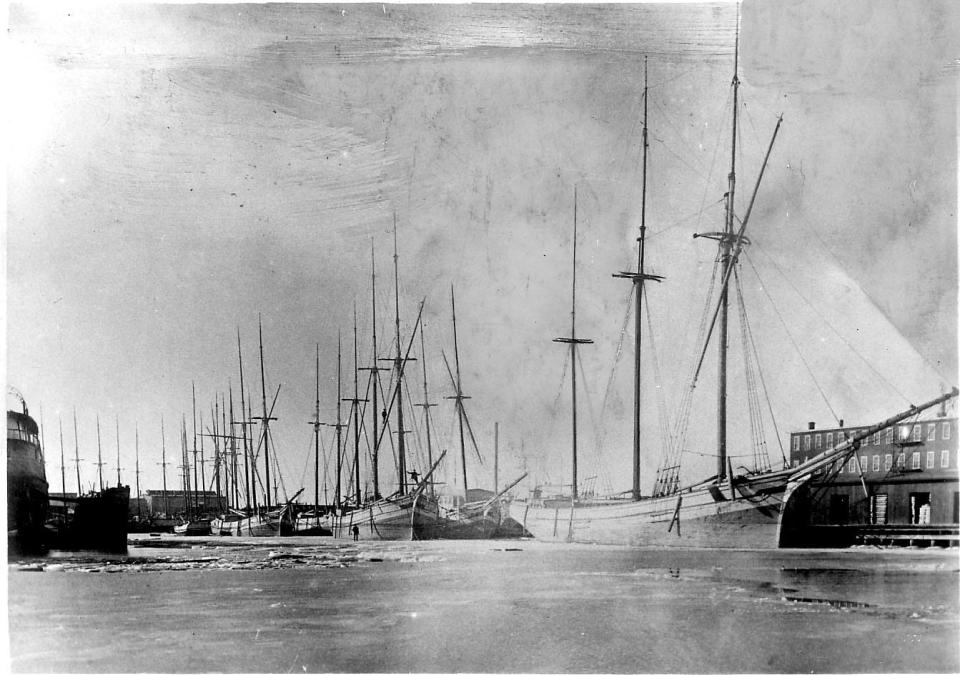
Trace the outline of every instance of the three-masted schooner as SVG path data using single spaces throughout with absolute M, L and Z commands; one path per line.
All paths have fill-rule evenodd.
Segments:
M 734 215 L 735 159 L 731 158 L 723 231 L 697 235 L 718 241 L 721 285 L 720 296 L 712 316 L 694 376 L 695 383 L 714 328 L 718 334 L 719 358 L 717 428 L 717 474 L 690 486 L 679 485 L 679 444 L 671 448 L 666 462 L 658 472 L 653 494 L 642 497 L 640 490 L 640 389 L 641 307 L 646 282 L 660 282 L 662 277 L 648 273 L 645 267 L 645 232 L 647 148 L 647 86 L 645 81 L 644 96 L 642 205 L 637 269 L 613 275 L 633 281 L 635 298 L 635 335 L 633 485 L 629 492 L 605 499 L 592 496 L 584 498 L 577 492 L 576 348 L 591 341 L 576 337 L 576 224 L 574 228 L 574 283 L 571 335 L 554 341 L 569 344 L 574 359 L 573 378 L 573 478 L 571 495 L 546 497 L 534 490 L 530 497 L 511 502 L 511 515 L 539 540 L 634 545 L 739 548 L 772 548 L 792 544 L 798 535 L 790 521 L 790 504 L 817 471 L 846 458 L 867 437 L 957 395 L 957 390 L 899 413 L 856 434 L 797 467 L 734 474 L 726 449 L 726 348 L 728 288 L 738 257 L 747 241 L 744 232 L 781 120 L 777 122 L 750 203 L 742 219 Z M 732 154 L 737 144 L 737 58 L 734 52 Z

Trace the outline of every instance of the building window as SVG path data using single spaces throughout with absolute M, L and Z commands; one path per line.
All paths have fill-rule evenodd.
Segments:
M 794 434 L 793 441 L 793 451 L 798 452 L 800 448 L 800 440 L 799 436 L 795 435 Z
M 912 441 L 918 442 L 922 440 L 922 430 L 920 424 L 914 424 L 912 432 Z
M 951 430 L 950 429 L 950 422 L 942 422 L 942 433 L 941 435 L 944 440 L 950 439 Z
M 880 469 L 880 456 L 876 453 L 872 458 L 872 470 L 877 473 Z
M 897 455 L 897 459 L 896 463 L 898 469 L 903 469 L 905 466 L 905 454 L 901 452 Z
M 912 469 L 921 469 L 921 454 L 915 451 L 912 455 Z
M 892 468 L 893 462 L 893 458 L 892 454 L 885 454 L 884 459 L 884 470 L 889 472 Z
M 818 451 L 822 449 L 822 438 L 821 434 L 817 433 L 815 437 L 815 447 Z
M 941 468 L 949 468 L 949 450 L 944 450 L 941 454 Z
M 811 447 L 811 436 L 808 434 L 804 436 L 804 446 L 805 450 L 809 451 Z
M 927 429 L 927 434 L 926 441 L 936 441 L 936 424 L 934 423 L 932 424 L 928 424 Z
M 869 468 L 869 463 L 868 456 L 862 455 L 860 458 L 860 467 L 861 471 L 866 472 Z
M 888 444 L 892 444 L 893 442 L 893 437 L 894 431 L 893 427 L 891 427 L 887 429 L 886 434 L 886 443 Z
M 839 473 L 844 473 L 845 464 L 842 460 L 839 464 L 838 474 Z
M 851 457 L 848 463 L 848 470 L 851 474 L 856 472 L 856 457 L 854 456 L 855 457 Z
M 833 433 L 831 432 L 826 434 L 826 441 L 825 441 L 827 448 L 832 448 L 833 446 Z
M 926 468 L 931 469 L 935 467 L 935 451 L 928 451 L 927 453 Z
M 793 461 L 792 465 L 794 468 L 800 465 L 800 460 L 797 458 L 796 457 Z

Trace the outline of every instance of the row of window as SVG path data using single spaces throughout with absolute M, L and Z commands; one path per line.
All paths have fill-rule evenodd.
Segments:
M 920 442 L 925 439 L 929 442 L 936 441 L 938 422 L 924 423 L 902 425 L 898 427 L 889 427 L 883 432 L 878 432 L 863 441 L 864 445 L 871 444 L 880 446 L 882 437 L 887 445 L 893 445 L 895 429 L 899 429 L 898 437 L 901 442 L 905 441 Z M 832 448 L 834 444 L 834 432 L 817 433 L 793 434 L 793 450 L 799 452 L 801 448 L 801 436 L 804 451 L 808 451 L 812 449 L 818 451 Z M 951 421 L 944 421 L 940 423 L 940 439 L 945 440 L 951 439 Z M 836 431 L 836 442 L 840 443 L 849 435 L 856 432 L 856 429 L 845 431 Z
M 8 427 L 8 440 L 15 440 L 24 441 L 35 445 L 39 445 L 39 440 L 36 433 L 31 433 L 20 428 L 16 428 Z
M 894 454 L 875 454 L 871 456 L 864 454 L 851 456 L 848 461 L 839 466 L 839 473 L 877 472 L 881 471 L 881 458 L 884 473 L 892 470 L 895 461 L 898 471 L 906 468 L 906 453 L 900 452 L 894 460 Z M 935 451 L 911 452 L 910 468 L 916 470 L 936 468 L 937 459 Z M 943 469 L 949 469 L 951 450 L 941 450 L 939 461 L 939 467 Z M 793 459 L 793 467 L 799 466 L 801 461 L 799 457 Z M 807 461 L 810 457 L 806 457 L 802 461 Z

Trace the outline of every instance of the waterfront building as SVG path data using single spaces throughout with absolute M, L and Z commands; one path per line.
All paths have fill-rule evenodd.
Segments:
M 804 501 L 804 515 L 810 528 L 808 545 L 849 545 L 855 543 L 885 543 L 958 545 L 960 518 L 960 482 L 958 478 L 958 420 L 941 410 L 938 417 L 898 424 L 863 441 L 855 453 L 814 477 Z M 790 460 L 793 467 L 837 444 L 862 427 L 845 427 L 841 426 L 819 429 L 810 421 L 807 430 L 790 433 Z
M 199 513 L 218 513 L 226 510 L 226 498 L 217 496 L 215 491 L 190 491 L 186 493 L 182 490 L 146 490 L 141 497 L 146 505 L 147 512 L 151 515 L 163 514 L 169 517 L 187 512 L 189 503 L 189 510 L 195 510 L 195 505 L 199 504 Z M 135 507 L 135 502 L 131 505 Z

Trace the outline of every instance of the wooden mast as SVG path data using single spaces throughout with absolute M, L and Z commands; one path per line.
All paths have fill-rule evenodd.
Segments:
M 259 418 L 263 423 L 263 430 L 262 435 L 264 447 L 265 469 L 265 481 L 264 490 L 266 494 L 266 506 L 268 512 L 271 508 L 270 487 L 269 433 L 269 422 L 278 419 L 271 417 L 266 408 L 265 389 L 263 348 L 262 333 L 262 319 L 258 314 L 259 342 L 261 382 L 263 416 Z
M 358 358 L 357 317 L 356 304 L 354 302 L 354 319 L 353 323 L 354 341 L 354 397 L 342 399 L 351 402 L 353 407 L 354 423 L 354 439 L 355 443 L 354 462 L 355 494 L 357 508 L 359 508 L 362 500 L 359 465 L 360 426 L 359 428 L 360 416 L 359 410 L 361 402 L 367 402 L 367 399 L 360 399 L 359 394 L 358 373 L 359 371 Z M 338 425 L 339 423 L 339 412 L 338 414 Z
M 79 455 L 78 428 L 77 423 L 76 409 L 74 406 L 73 410 L 73 414 L 75 434 L 75 463 L 77 482 L 77 495 L 78 497 L 82 495 L 82 489 L 80 472 L 79 467 L 80 460 Z
M 394 256 L 395 288 L 395 306 L 396 350 L 395 367 L 397 375 L 396 384 L 397 417 L 398 431 L 398 461 L 399 495 L 406 495 L 406 468 L 405 445 L 403 418 L 402 391 L 402 379 L 404 364 L 404 359 L 401 353 L 399 307 L 399 288 L 396 214 L 394 214 Z
M 727 358 L 728 336 L 728 285 L 721 287 L 718 345 L 717 439 L 717 482 L 721 481 L 727 476 L 727 442 L 726 438 L 727 398 Z M 725 221 L 723 233 L 719 240 L 722 277 L 727 279 L 733 262 L 731 252 L 735 240 L 734 219 L 734 202 L 736 179 L 736 150 L 738 110 L 738 87 L 739 11 L 738 7 L 734 60 L 734 72 L 732 81 L 733 93 L 733 107 L 731 137 L 731 158 L 727 192 L 725 196 Z
M 373 475 L 373 500 L 381 499 L 379 480 L 379 415 L 380 415 L 378 398 L 379 392 L 379 373 L 380 369 L 377 364 L 378 346 L 376 328 L 377 323 L 376 316 L 376 284 L 374 242 L 371 237 L 371 261 L 372 315 L 372 338 L 373 362 L 371 366 L 359 368 L 370 372 L 372 388 L 373 424 L 373 441 L 371 470 Z
M 315 492 L 315 504 L 314 515 L 319 518 L 319 455 L 319 429 L 320 423 L 319 419 L 320 413 L 320 386 L 319 363 L 319 342 L 316 345 L 316 388 L 315 411 L 315 417 L 313 422 L 315 441 L 315 470 L 314 474 Z
M 194 511 L 199 511 L 198 469 L 198 463 L 197 459 L 198 455 L 197 440 L 197 418 L 196 405 L 195 382 L 192 382 L 192 414 L 193 436 L 193 490 Z
M 99 487 L 100 492 L 103 492 L 103 481 L 102 468 L 104 464 L 102 460 L 101 439 L 99 421 L 99 416 L 97 413 L 96 422 L 98 445 L 98 460 L 97 464 L 98 468 Z
M 552 341 L 570 345 L 572 392 L 572 498 L 575 502 L 578 498 L 577 469 L 577 427 L 576 352 L 577 346 L 583 344 L 592 344 L 593 340 L 576 337 L 575 309 L 576 305 L 576 270 L 577 216 L 577 190 L 575 185 L 574 194 L 573 257 L 572 268 L 571 332 L 569 337 L 562 337 L 556 338 Z
M 117 457 L 117 486 L 122 487 L 120 452 L 119 427 L 119 419 L 118 414 L 115 418 L 116 424 Z
M 454 397 L 458 415 L 459 433 L 464 494 L 464 499 L 467 499 L 468 482 L 465 455 L 464 424 L 464 417 L 465 413 L 462 402 L 466 397 L 462 394 L 461 377 L 459 361 L 458 344 L 456 322 L 455 301 L 453 285 L 451 283 L 451 305 L 454 341 L 456 379 L 455 383 L 456 387 L 456 393 Z
M 641 400 L 641 355 L 642 333 L 642 300 L 644 292 L 643 284 L 645 280 L 660 282 L 663 277 L 656 275 L 645 274 L 645 224 L 647 177 L 648 129 L 648 97 L 647 60 L 645 56 L 644 63 L 644 115 L 642 135 L 642 190 L 640 235 L 637 239 L 638 243 L 638 258 L 637 271 L 616 273 L 614 277 L 632 280 L 634 288 L 635 312 L 634 412 L 633 419 L 633 474 L 632 495 L 635 500 L 641 497 L 641 431 L 640 422 Z
M 248 414 L 249 410 L 245 394 L 245 390 L 239 326 L 237 332 L 237 337 L 241 403 L 241 421 L 235 423 L 241 425 L 244 454 L 244 462 L 246 497 L 246 511 L 257 510 L 255 467 L 251 454 L 248 441 L 247 426 L 255 423 Z
M 62 422 L 62 417 L 58 412 L 58 418 L 60 437 L 61 470 L 61 490 L 63 495 L 66 496 L 65 481 L 65 461 L 63 441 Z
M 135 475 L 137 500 L 138 518 L 142 517 L 140 483 L 139 456 L 139 441 L 138 424 L 135 422 Z
M 170 518 L 169 507 L 169 502 L 167 489 L 166 468 L 167 464 L 165 456 L 165 440 L 164 419 L 162 414 L 161 417 L 161 436 L 162 458 L 161 464 L 162 468 L 162 480 L 164 509 L 164 514 L 166 518 Z
M 430 422 L 430 415 L 429 411 L 430 407 L 435 407 L 437 404 L 430 403 L 428 392 L 424 330 L 422 324 L 420 329 L 421 339 L 421 355 L 423 371 L 423 379 L 424 403 L 414 405 L 424 408 L 424 421 L 426 432 L 428 459 L 428 465 L 433 466 L 432 451 L 432 444 Z M 430 496 L 434 496 L 433 483 L 431 482 L 428 488 Z

